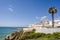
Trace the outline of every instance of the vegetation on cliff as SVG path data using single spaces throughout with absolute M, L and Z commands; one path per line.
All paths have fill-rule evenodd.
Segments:
M 49 32 L 48 34 L 42 33 L 35 33 L 33 30 L 32 32 L 26 33 L 22 34 L 24 35 L 19 39 L 22 40 L 60 40 L 60 32 L 56 32 L 51 34 Z
M 19 33 L 17 32 L 18 33 L 15 38 L 15 39 L 12 40 L 60 40 L 60 32 L 56 32 L 51 34 L 49 32 L 48 34 L 42 33 L 35 33 L 35 28 L 33 31 L 29 32 L 23 33 L 23 31 L 22 29 Z M 19 36 L 18 37 L 18 35 L 19 35 Z

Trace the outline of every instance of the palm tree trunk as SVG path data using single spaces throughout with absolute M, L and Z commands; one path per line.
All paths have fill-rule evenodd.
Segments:
M 52 13 L 52 26 L 54 29 L 54 13 Z

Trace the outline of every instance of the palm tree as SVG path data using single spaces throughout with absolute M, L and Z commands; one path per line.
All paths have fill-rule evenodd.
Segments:
M 54 27 L 54 14 L 57 13 L 57 9 L 54 7 L 50 7 L 48 10 L 49 13 L 52 14 L 52 27 Z

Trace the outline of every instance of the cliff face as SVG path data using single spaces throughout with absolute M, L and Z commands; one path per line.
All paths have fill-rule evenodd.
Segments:
M 29 35 L 27 34 L 32 33 L 36 30 L 34 30 L 27 32 L 24 33 L 22 29 L 20 32 L 13 32 L 13 33 L 6 36 L 5 40 L 22 40 L 23 38 L 24 37 L 26 36 L 24 35 Z
M 19 32 L 15 32 L 6 36 L 5 40 L 19 40 L 20 34 Z

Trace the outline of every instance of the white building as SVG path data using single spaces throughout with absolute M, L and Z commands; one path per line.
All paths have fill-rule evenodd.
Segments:
M 47 33 L 60 32 L 60 28 L 57 27 L 60 27 L 60 18 L 56 20 L 54 20 L 54 28 L 52 28 L 52 22 L 47 20 L 44 20 L 38 23 L 32 24 L 29 25 L 28 28 L 23 29 L 25 30 L 32 31 L 30 30 L 35 29 L 36 29 L 36 32 L 40 32 Z
M 52 21 L 44 20 L 42 21 L 41 22 L 29 25 L 28 27 L 34 28 L 39 27 L 46 27 L 44 28 L 48 27 L 52 27 Z M 56 20 L 54 20 L 54 27 L 60 27 L 60 18 Z

